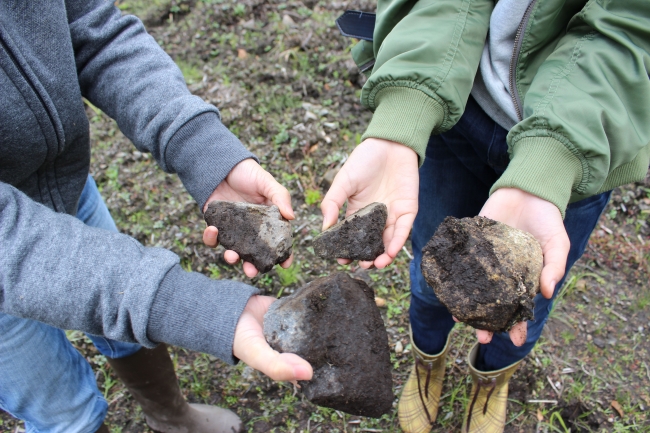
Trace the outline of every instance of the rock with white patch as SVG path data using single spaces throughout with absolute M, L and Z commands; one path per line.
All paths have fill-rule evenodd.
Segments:
M 251 263 L 262 273 L 270 271 L 275 264 L 281 263 L 288 259 L 292 250 L 292 234 L 290 222 L 281 215 L 277 206 L 268 206 L 237 202 L 219 201 L 211 201 L 203 217 L 208 225 L 217 227 L 218 231 L 217 241 L 226 248 L 237 252 L 242 259 Z

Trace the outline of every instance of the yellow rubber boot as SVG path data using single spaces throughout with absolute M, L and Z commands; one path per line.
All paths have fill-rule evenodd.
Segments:
M 505 427 L 508 391 L 508 382 L 518 367 L 521 361 L 519 361 L 499 370 L 487 372 L 481 371 L 475 368 L 479 346 L 477 342 L 470 351 L 468 358 L 468 363 L 473 381 L 473 385 L 470 395 L 470 403 L 467 408 L 462 431 L 464 433 L 502 433 Z
M 445 346 L 439 354 L 433 355 L 428 355 L 422 352 L 415 344 L 411 333 L 412 352 L 415 360 L 415 364 L 403 389 L 398 405 L 398 415 L 401 428 L 405 433 L 429 433 L 437 416 L 445 369 L 446 356 L 450 346 L 450 337 L 448 336 Z

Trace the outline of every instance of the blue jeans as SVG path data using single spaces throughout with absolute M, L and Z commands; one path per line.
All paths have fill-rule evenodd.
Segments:
M 423 248 L 444 218 L 449 215 L 459 218 L 476 216 L 488 198 L 490 188 L 506 168 L 509 161 L 506 141 L 507 131 L 494 122 L 470 96 L 464 115 L 449 132 L 431 137 L 426 152 L 426 159 L 420 170 L 419 211 L 414 223 L 412 238 L 414 257 L 410 267 L 411 289 L 410 321 L 415 345 L 426 354 L 438 354 L 443 348 L 447 337 L 455 323 L 446 307 L 439 302 L 432 289 L 423 278 L 420 267 Z M 495 334 L 491 342 L 480 347 L 476 368 L 485 371 L 493 371 L 507 366 L 524 358 L 532 349 L 539 338 L 553 303 L 539 294 L 535 298 L 535 319 L 528 322 L 527 340 L 523 346 L 517 347 L 512 343 L 507 333 Z M 568 205 L 564 222 L 571 244 L 567 262 L 565 277 L 556 285 L 556 295 L 571 267 L 582 255 L 592 231 L 609 200 L 610 191 Z
M 24 420 L 27 432 L 58 433 L 95 432 L 102 424 L 107 412 L 107 403 L 98 389 L 93 371 L 82 355 L 68 341 L 64 331 L 36 321 L 16 317 L 0 313 L 0 407 L 15 417 Z M 93 179 L 89 176 L 80 199 L 77 217 L 88 225 L 113 231 L 117 229 L 101 197 Z M 104 356 L 115 358 L 127 357 L 142 348 L 137 344 L 119 342 L 96 336 L 88 336 Z

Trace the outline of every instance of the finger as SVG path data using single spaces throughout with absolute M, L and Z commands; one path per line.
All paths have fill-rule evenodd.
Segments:
M 336 258 L 337 262 L 341 265 L 347 265 L 351 263 L 353 261 L 349 259 Z
M 280 264 L 281 267 L 285 269 L 289 268 L 291 265 L 293 261 L 294 256 L 293 253 L 292 253 L 287 260 L 286 260 Z
M 394 259 L 403 247 L 410 233 L 417 212 L 417 208 L 414 213 L 409 213 L 401 215 L 397 220 L 395 224 L 393 233 L 387 248 L 386 249 L 387 254 Z
M 204 230 L 203 235 L 203 241 L 206 246 L 213 248 L 215 248 L 218 244 L 217 240 L 218 236 L 218 229 L 213 226 L 209 226 Z
M 452 320 L 453 318 L 454 322 L 459 323 L 461 323 L 460 320 L 459 320 L 454 316 L 452 316 Z
M 526 342 L 527 332 L 527 322 L 519 322 L 512 327 L 509 332 L 510 337 L 514 345 L 518 347 L 522 346 Z
M 484 330 L 478 330 L 477 328 L 476 332 L 477 338 L 480 344 L 487 344 L 491 342 L 493 336 L 493 332 Z
M 313 371 L 311 365 L 306 361 L 295 354 L 287 353 L 281 354 L 271 348 L 261 335 L 254 335 L 246 339 L 245 345 L 237 347 L 242 349 L 240 353 L 234 352 L 236 356 L 252 368 L 258 370 L 272 379 L 277 381 L 308 380 L 312 379 Z
M 323 231 L 338 222 L 338 216 L 341 209 L 346 201 L 353 193 L 349 179 L 345 172 L 341 169 L 335 178 L 330 188 L 326 194 L 321 204 L 321 211 L 323 215 Z
M 372 261 L 359 261 L 359 266 L 364 269 L 370 269 L 374 266 L 374 262 Z
M 552 245 L 547 244 L 544 253 L 544 265 L 540 278 L 541 292 L 544 297 L 549 299 L 553 296 L 557 282 L 563 278 L 565 271 L 567 258 L 570 247 L 570 243 L 567 237 L 566 242 L 557 242 Z
M 243 265 L 243 270 L 246 276 L 250 278 L 252 278 L 256 276 L 259 272 L 255 266 L 252 263 L 248 262 L 244 262 Z
M 266 185 L 265 192 L 265 196 L 269 198 L 273 204 L 275 204 L 279 209 L 283 217 L 289 220 L 295 219 L 295 215 L 292 207 L 290 194 L 287 189 L 276 181 L 270 173 L 264 172 L 269 176 L 265 176 L 265 181 Z
M 228 264 L 232 265 L 236 264 L 239 260 L 240 258 L 238 254 L 235 251 L 231 250 L 226 250 L 224 253 L 224 259 Z
M 389 265 L 393 262 L 394 258 L 389 255 L 385 253 L 375 259 L 373 263 L 374 265 L 377 269 L 382 269 Z

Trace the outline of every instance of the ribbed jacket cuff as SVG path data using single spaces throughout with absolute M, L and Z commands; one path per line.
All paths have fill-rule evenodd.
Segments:
M 255 156 L 244 147 L 237 137 L 228 130 L 221 122 L 217 114 L 213 112 L 206 112 L 194 118 L 188 122 L 174 134 L 167 147 L 166 158 L 171 168 L 176 172 L 186 188 L 202 209 L 210 195 L 225 178 L 235 165 L 247 158 L 253 158 L 259 162 Z
M 583 174 L 583 167 L 578 157 L 569 150 L 559 141 L 550 137 L 527 137 L 516 142 L 512 150 L 512 158 L 507 168 L 503 174 L 492 187 L 490 194 L 500 188 L 518 188 L 548 201 L 556 205 L 562 214 L 563 219 L 573 190 L 581 181 Z
M 238 361 L 233 355 L 234 332 L 239 319 L 250 297 L 258 293 L 256 288 L 239 282 L 227 280 L 212 280 L 201 274 L 182 271 L 181 265 L 174 265 L 162 281 L 152 304 L 147 331 L 148 338 L 155 343 L 166 343 L 196 351 L 211 354 L 230 364 L 234 364 Z
M 378 138 L 392 141 L 403 144 L 412 149 L 418 154 L 420 167 L 423 163 L 425 158 L 425 153 L 429 138 L 433 130 L 442 124 L 444 117 L 444 109 L 437 101 L 428 96 L 423 92 L 415 89 L 404 87 L 389 87 L 379 91 L 376 97 L 377 105 L 371 121 L 361 139 L 372 138 Z

